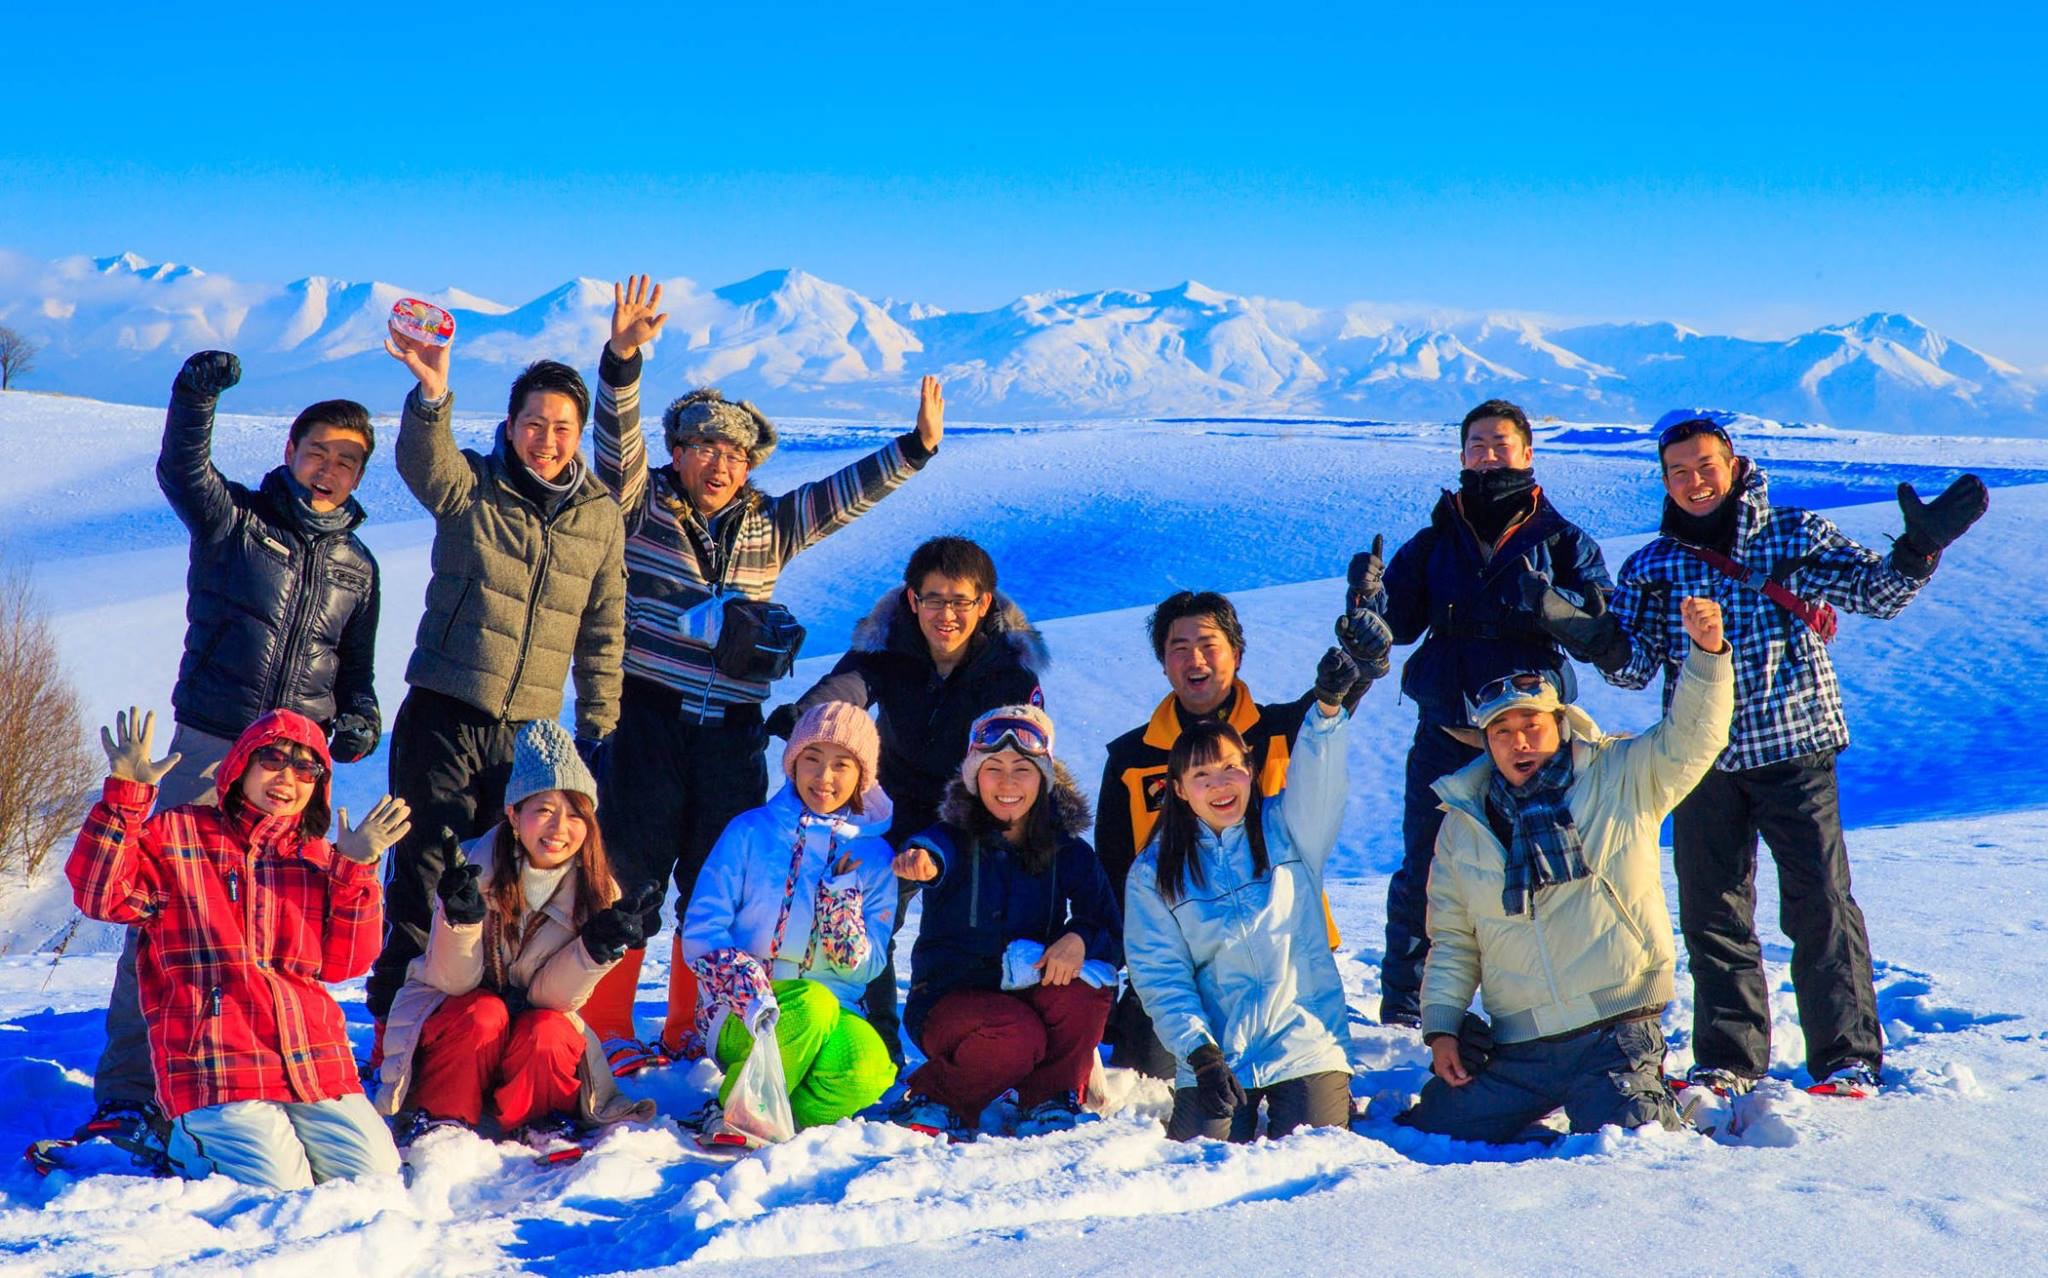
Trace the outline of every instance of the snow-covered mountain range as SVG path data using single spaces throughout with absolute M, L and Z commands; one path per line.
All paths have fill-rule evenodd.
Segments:
M 771 413 L 908 416 L 918 375 L 938 373 L 960 415 L 983 420 L 1231 414 L 1318 414 L 1424 420 L 1455 418 L 1481 397 L 1507 395 L 1542 417 L 1643 421 L 1676 404 L 1712 403 L 1771 418 L 1886 431 L 2048 436 L 2048 394 L 2017 367 L 1945 337 L 1906 315 L 1878 313 L 1777 341 L 1706 335 L 1673 323 L 1550 324 L 1523 316 L 1404 312 L 1364 303 L 1332 308 L 1220 292 L 1190 281 L 1164 290 L 1033 294 L 991 311 L 952 314 L 924 304 L 877 300 L 799 270 L 775 270 L 714 290 L 680 277 L 664 281 L 671 321 L 647 368 L 657 399 L 704 382 L 757 400 Z M 313 399 L 351 395 L 382 411 L 399 396 L 403 379 L 380 349 L 386 313 L 399 296 L 423 296 L 454 311 L 459 324 L 456 386 L 470 408 L 488 408 L 516 366 L 547 355 L 591 367 L 608 330 L 610 282 L 580 277 L 516 308 L 463 292 L 307 277 L 279 287 L 125 255 L 40 262 L 0 251 L 0 320 L 44 345 L 27 387 L 154 403 L 186 353 L 211 346 L 237 350 L 246 369 L 236 408 L 287 412 Z

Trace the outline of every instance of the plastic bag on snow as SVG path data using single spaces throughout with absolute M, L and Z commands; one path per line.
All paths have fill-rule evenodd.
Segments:
M 780 1050 L 771 1026 L 755 1036 L 754 1043 L 724 1104 L 722 1117 L 729 1126 L 766 1142 L 777 1143 L 794 1138 L 795 1128 Z

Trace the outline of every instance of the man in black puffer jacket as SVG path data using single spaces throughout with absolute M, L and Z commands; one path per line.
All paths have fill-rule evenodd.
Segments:
M 1044 705 L 1038 674 L 1048 662 L 1043 640 L 1021 611 L 997 589 L 996 567 L 982 546 L 961 537 L 939 537 L 919 545 L 906 566 L 903 589 L 889 591 L 853 632 L 851 647 L 832 671 L 791 706 L 780 707 L 770 718 L 769 731 L 785 738 L 795 720 L 814 705 L 836 700 L 878 709 L 881 744 L 880 784 L 895 808 L 887 838 L 899 851 L 907 839 L 937 822 L 942 798 L 967 752 L 969 726 L 983 713 L 1004 705 Z M 901 1066 L 893 939 L 887 965 L 870 985 L 865 1000 L 869 1020 Z M 898 920 L 916 885 L 902 883 Z
M 367 516 L 352 496 L 374 449 L 374 431 L 365 407 L 348 400 L 324 401 L 304 410 L 291 425 L 282 462 L 254 490 L 224 478 L 211 462 L 211 444 L 217 398 L 240 380 L 240 363 L 232 353 L 208 350 L 189 357 L 174 382 L 157 469 L 158 484 L 190 535 L 187 628 L 174 692 L 176 767 L 161 780 L 155 804 L 160 811 L 203 799 L 213 787 L 212 773 L 248 726 L 273 709 L 289 709 L 312 719 L 328 734 L 336 763 L 359 761 L 375 750 L 382 731 L 372 672 L 380 599 L 377 563 L 355 532 Z M 129 932 L 106 1017 L 106 1043 L 93 1077 L 97 1112 L 86 1133 L 153 1151 L 162 1126 L 154 1105 L 154 1078 L 135 977 L 137 933 Z

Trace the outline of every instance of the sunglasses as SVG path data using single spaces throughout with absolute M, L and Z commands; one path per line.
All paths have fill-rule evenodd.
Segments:
M 1733 452 L 1732 441 L 1726 430 L 1710 418 L 1694 418 L 1676 423 L 1664 430 L 1659 436 L 1658 445 L 1660 451 L 1688 439 L 1709 435 L 1718 439 Z
M 975 726 L 970 737 L 970 749 L 980 753 L 993 753 L 1003 748 L 1006 742 L 1013 746 L 1019 753 L 1032 757 L 1042 757 L 1050 753 L 1050 743 L 1046 735 L 1038 725 L 1028 720 L 1017 718 L 1004 717 L 989 719 Z
M 272 772 L 283 772 L 289 769 L 301 782 L 316 783 L 327 771 L 327 767 L 312 755 L 291 751 L 276 745 L 265 745 L 252 752 L 250 759 L 252 764 Z

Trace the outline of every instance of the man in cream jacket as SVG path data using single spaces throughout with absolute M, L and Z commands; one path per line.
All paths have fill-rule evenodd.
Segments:
M 1445 812 L 1428 889 L 1429 951 L 1422 988 L 1422 1018 L 1434 1075 L 1401 1121 L 1423 1130 L 1470 1140 L 1506 1141 L 1558 1107 L 1566 1111 L 1572 1131 L 1679 1121 L 1663 1072 L 1665 1045 L 1658 1020 L 1672 997 L 1675 954 L 1659 864 L 1660 823 L 1701 778 L 1727 744 L 1734 703 L 1731 657 L 1717 604 L 1696 597 L 1683 602 L 1683 621 L 1692 646 L 1664 721 L 1639 738 L 1603 737 L 1586 712 L 1562 701 L 1549 675 L 1512 675 L 1483 688 L 1468 718 L 1486 754 L 1435 785 Z M 1489 1042 L 1468 1027 L 1467 1009 L 1476 990 L 1492 1023 Z

